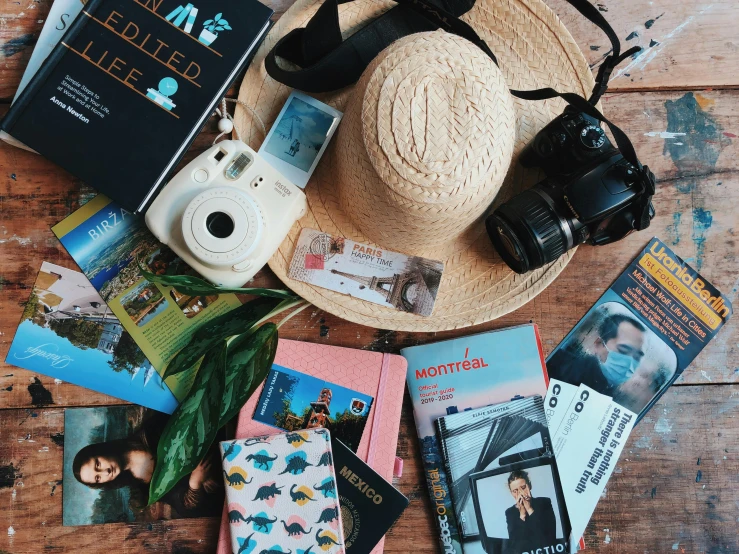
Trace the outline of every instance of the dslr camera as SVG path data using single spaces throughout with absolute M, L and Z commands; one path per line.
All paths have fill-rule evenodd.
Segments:
M 286 236 L 293 224 L 307 212 L 307 202 L 304 193 L 261 158 L 258 154 L 241 141 L 224 140 L 194 159 L 172 179 L 154 201 L 145 216 L 147 226 L 160 241 L 167 245 L 189 265 L 212 283 L 228 287 L 240 287 L 264 266 Z
M 603 245 L 620 240 L 634 230 L 646 228 L 655 213 L 650 199 L 654 191 L 654 176 L 647 167 L 634 167 L 610 141 L 598 120 L 569 106 L 563 113 L 543 128 L 521 153 L 520 160 L 524 167 L 540 167 L 547 177 L 531 188 L 515 196 L 497 208 L 486 220 L 487 231 L 497 251 L 506 263 L 517 273 L 525 273 L 554 261 L 574 247 L 581 244 Z

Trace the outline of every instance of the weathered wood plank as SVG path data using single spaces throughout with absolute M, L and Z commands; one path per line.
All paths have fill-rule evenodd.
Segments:
M 684 0 L 678 3 L 667 0 L 655 0 L 651 2 L 631 2 L 627 0 L 603 0 L 596 3 L 627 47 L 638 45 L 645 47 L 643 53 L 635 59 L 624 63 L 615 75 L 612 86 L 613 90 L 657 88 L 675 89 L 735 86 L 739 85 L 736 69 L 739 63 L 739 43 L 734 33 L 739 14 L 739 4 L 730 0 Z M 21 2 L 4 2 L 0 7 L 0 101 L 9 101 L 13 96 L 50 8 L 52 0 L 28 0 Z M 610 48 L 607 38 L 563 0 L 544 0 L 562 19 L 592 65 L 596 68 Z M 264 0 L 279 16 L 292 4 L 292 0 Z
M 735 445 L 739 442 L 739 429 L 735 424 L 739 401 L 739 386 L 679 386 L 670 391 L 634 431 L 584 538 L 595 553 L 609 544 L 608 553 L 667 552 L 678 542 L 678 552 L 734 552 L 739 548 L 735 523 L 739 517 L 739 459 Z M 0 530 L 13 528 L 14 534 L 0 533 L 0 549 L 18 554 L 34 553 L 44 550 L 74 551 L 173 552 L 211 552 L 217 533 L 216 520 L 183 520 L 144 524 L 111 524 L 94 530 L 61 527 L 61 500 L 64 488 L 56 482 L 61 478 L 62 456 L 63 410 L 50 408 L 34 410 L 0 410 L 0 468 L 8 478 L 0 484 L 0 503 L 7 508 L 0 513 Z M 398 451 L 405 461 L 404 474 L 397 487 L 411 499 L 411 506 L 388 535 L 386 553 L 437 552 L 410 406 L 406 398 Z

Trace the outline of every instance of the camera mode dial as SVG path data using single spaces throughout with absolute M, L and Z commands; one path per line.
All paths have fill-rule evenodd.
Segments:
M 604 131 L 600 126 L 594 125 L 586 125 L 580 132 L 580 140 L 585 147 L 591 149 L 599 149 L 605 144 L 606 136 Z
M 215 187 L 206 190 L 194 198 L 187 206 L 182 217 L 182 231 L 185 242 L 192 252 L 202 263 L 212 266 L 231 266 L 238 265 L 254 251 L 262 235 L 263 219 L 260 208 L 250 197 L 233 187 Z

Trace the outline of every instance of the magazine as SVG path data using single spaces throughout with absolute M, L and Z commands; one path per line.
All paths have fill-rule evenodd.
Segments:
M 82 273 L 49 263 L 43 262 L 6 359 L 7 363 L 59 379 L 166 413 L 172 413 L 179 404 L 129 334 Z
M 194 271 L 150 233 L 143 219 L 132 214 L 102 195 L 98 195 L 52 229 L 67 250 L 160 375 L 177 352 L 188 343 L 193 333 L 204 323 L 240 305 L 240 301 L 232 293 L 215 296 L 185 296 L 172 288 L 148 282 L 140 273 L 139 263 L 155 274 L 195 275 Z M 177 399 L 181 401 L 187 393 L 196 374 L 191 371 L 168 377 L 165 382 Z
M 535 325 L 529 324 L 435 343 L 402 349 L 401 353 L 408 361 L 407 382 L 412 402 L 427 483 L 437 524 L 443 552 L 463 554 L 461 537 L 450 494 L 449 481 L 443 462 L 441 447 L 435 429 L 435 421 L 440 417 L 524 397 L 546 394 L 548 380 L 538 330 Z M 477 551 L 465 544 L 465 554 Z
M 195 471 L 184 477 L 158 502 L 148 506 L 150 480 L 155 467 L 158 441 L 169 416 L 137 406 L 120 406 L 71 409 L 65 409 L 63 480 L 63 526 L 70 526 L 212 516 L 218 516 L 222 513 L 224 500 L 224 482 L 217 441 Z
M 471 542 L 480 540 L 480 527 L 474 511 L 470 490 L 470 478 L 472 474 L 503 466 L 514 461 L 539 457 L 552 452 L 541 395 L 442 417 L 437 420 L 437 435 L 440 442 L 454 508 L 465 553 L 473 550 Z
M 597 392 L 613 399 L 617 404 L 637 414 L 639 421 L 672 383 L 676 380 L 731 316 L 732 306 L 729 300 L 657 238 L 653 238 L 644 249 L 570 332 L 547 359 L 547 370 L 551 378 L 577 386 L 584 384 Z

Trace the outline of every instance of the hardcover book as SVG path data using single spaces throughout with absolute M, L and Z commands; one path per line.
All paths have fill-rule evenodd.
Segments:
M 107 194 L 131 212 L 143 211 L 213 112 L 214 108 L 246 65 L 270 27 L 271 10 L 255 0 L 213 0 L 196 5 L 175 0 L 91 0 L 77 17 L 14 103 L 0 126 L 11 136 L 45 156 L 95 188 Z
M 548 382 L 543 353 L 537 327 L 531 324 L 403 349 L 401 353 L 408 362 L 407 383 L 413 405 L 414 415 L 421 447 L 423 463 L 443 551 L 461 554 L 463 547 L 457 519 L 454 513 L 450 492 L 450 480 L 444 467 L 441 448 L 435 429 L 435 421 L 440 417 L 524 397 L 546 394 Z M 464 553 L 475 551 L 465 545 Z
M 59 379 L 166 413 L 172 413 L 179 404 L 127 331 L 83 274 L 44 261 L 31 294 L 25 307 L 21 321 L 6 358 L 7 363 Z

